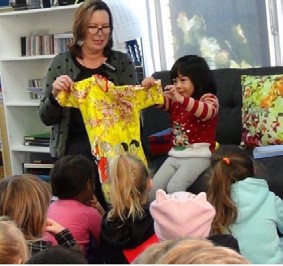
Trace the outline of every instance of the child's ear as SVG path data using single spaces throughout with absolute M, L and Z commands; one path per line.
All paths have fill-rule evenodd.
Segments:
M 148 178 L 147 183 L 146 191 L 149 192 L 151 191 L 153 186 L 153 182 L 152 178 Z
M 94 192 L 94 185 L 92 181 L 91 183 L 91 179 L 88 179 L 87 182 L 87 190 L 90 191 Z

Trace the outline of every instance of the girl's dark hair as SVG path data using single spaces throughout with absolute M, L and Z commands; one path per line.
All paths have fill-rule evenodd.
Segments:
M 94 182 L 96 173 L 94 163 L 82 155 L 68 155 L 61 158 L 55 163 L 50 175 L 51 175 L 51 182 L 52 194 L 57 197 L 61 199 L 69 199 L 73 198 L 78 195 L 86 188 L 88 180 L 90 180 L 94 188 Z
M 211 170 L 211 178 L 209 187 L 207 192 L 208 200 L 214 207 L 216 211 L 216 215 L 213 221 L 211 233 L 216 234 L 222 234 L 229 231 L 229 225 L 235 222 L 237 218 L 237 207 L 231 197 L 231 185 L 236 182 L 246 179 L 248 177 L 255 177 L 255 172 L 253 160 L 245 150 L 237 146 L 231 145 L 221 145 L 212 155 Z
M 200 57 L 196 55 L 187 55 L 178 59 L 174 64 L 171 69 L 171 81 L 176 78 L 180 75 L 184 76 L 189 77 L 194 86 L 194 91 L 192 95 L 193 99 L 200 99 L 204 94 L 209 93 L 216 95 L 217 89 L 215 81 L 212 72 L 204 58 Z
M 81 48 L 78 44 L 78 41 L 83 41 L 87 33 L 87 29 L 89 21 L 93 12 L 99 10 L 103 10 L 107 12 L 109 16 L 109 23 L 111 30 L 110 36 L 107 44 L 104 50 L 104 56 L 109 57 L 111 53 L 111 50 L 113 46 L 112 31 L 113 33 L 113 21 L 112 14 L 108 5 L 104 2 L 100 0 L 85 0 L 80 6 L 77 11 L 74 18 L 73 29 L 73 41 L 69 48 L 72 55 L 76 57 L 82 58 L 82 52 Z

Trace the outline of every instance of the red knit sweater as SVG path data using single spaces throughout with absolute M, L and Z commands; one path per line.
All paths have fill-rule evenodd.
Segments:
M 166 98 L 164 103 L 163 109 L 170 112 L 171 125 L 172 131 L 172 135 L 173 147 L 177 141 L 179 145 L 182 141 L 185 144 L 204 143 L 202 142 L 210 143 L 210 148 L 212 151 L 215 147 L 215 139 L 216 129 L 218 118 L 219 101 L 215 95 L 209 93 L 203 95 L 200 100 L 196 100 L 190 97 L 185 97 L 183 104 L 178 103 Z

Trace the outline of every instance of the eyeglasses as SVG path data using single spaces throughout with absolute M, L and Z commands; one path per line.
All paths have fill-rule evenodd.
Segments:
M 110 34 L 111 30 L 111 27 L 109 26 L 98 27 L 96 26 L 88 26 L 88 33 L 92 35 L 95 35 L 99 33 L 99 31 L 103 32 L 101 33 L 105 35 Z

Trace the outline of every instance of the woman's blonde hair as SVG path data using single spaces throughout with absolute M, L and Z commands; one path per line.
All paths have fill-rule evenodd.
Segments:
M 108 174 L 110 185 L 110 199 L 112 206 L 112 208 L 108 215 L 108 219 L 120 218 L 121 220 L 125 220 L 132 217 L 132 221 L 143 216 L 144 211 L 142 205 L 146 203 L 147 199 L 147 192 L 149 178 L 150 178 L 148 169 L 142 161 L 136 157 L 127 154 L 125 155 L 120 155 L 111 159 L 109 165 L 108 170 Z
M 50 188 L 46 182 L 41 180 L 40 178 L 34 175 L 26 174 L 21 175 L 16 175 L 0 180 L 0 215 L 4 215 L 10 217 L 22 231 L 26 240 L 36 241 L 41 237 L 45 227 L 47 218 L 47 211 L 51 197 Z
M 2 216 L 0 219 L 0 264 L 12 264 L 25 263 L 28 259 L 28 247 L 23 234 L 21 230 L 17 226 L 15 222 L 11 221 L 8 217 Z

